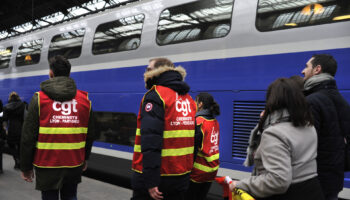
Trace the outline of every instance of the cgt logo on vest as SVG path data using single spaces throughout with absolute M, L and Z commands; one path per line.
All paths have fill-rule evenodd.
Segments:
M 176 102 L 176 111 L 178 112 L 182 112 L 183 116 L 187 116 L 190 112 L 191 113 L 190 103 L 188 99 L 187 98 L 184 102 L 182 99 L 177 99 Z
M 77 107 L 76 109 L 77 102 L 74 98 L 72 101 L 67 101 L 62 103 L 57 101 L 54 101 L 53 106 L 52 104 L 53 110 L 58 111 L 62 111 L 60 112 L 64 115 L 69 115 L 73 112 L 77 112 Z
M 211 143 L 217 145 L 218 143 L 219 132 L 214 130 L 214 126 L 212 129 L 211 136 Z

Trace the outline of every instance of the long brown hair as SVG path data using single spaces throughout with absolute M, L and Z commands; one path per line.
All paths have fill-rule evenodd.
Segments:
M 291 79 L 285 78 L 279 78 L 269 85 L 268 90 L 266 96 L 266 102 L 265 111 L 259 123 L 259 130 L 263 131 L 264 122 L 267 118 L 267 116 L 274 112 L 279 110 L 286 109 L 290 116 L 290 120 L 295 127 L 309 125 L 313 125 L 312 115 L 309 109 L 308 105 L 300 87 L 296 81 Z

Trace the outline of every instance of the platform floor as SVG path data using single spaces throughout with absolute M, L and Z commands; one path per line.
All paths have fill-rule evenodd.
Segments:
M 40 191 L 35 190 L 35 183 L 28 183 L 21 179 L 20 175 L 20 171 L 13 168 L 14 164 L 12 157 L 6 154 L 3 154 L 3 167 L 4 173 L 0 175 L 0 200 L 41 200 L 41 195 Z M 81 200 L 111 199 L 116 200 L 126 200 L 130 199 L 132 192 L 131 190 L 123 188 L 113 185 L 92 179 L 84 177 L 83 176 L 82 181 L 78 186 L 78 199 Z

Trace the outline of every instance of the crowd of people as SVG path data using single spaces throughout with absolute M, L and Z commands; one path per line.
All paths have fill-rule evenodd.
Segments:
M 336 200 L 343 187 L 346 155 L 346 146 L 350 139 L 350 106 L 338 91 L 334 77 L 337 70 L 337 61 L 329 54 L 316 54 L 310 58 L 302 72 L 304 78 L 297 76 L 276 79 L 267 88 L 265 108 L 256 127 L 252 130 L 247 151 L 246 166 L 254 166 L 251 177 L 239 180 L 230 181 L 228 185 L 230 190 L 241 189 L 247 192 L 257 199 L 273 200 L 281 199 Z M 219 121 L 215 118 L 220 114 L 220 107 L 211 94 L 203 92 L 198 94 L 194 99 L 189 95 L 190 87 L 185 81 L 186 70 L 180 66 L 176 67 L 168 58 L 155 58 L 150 60 L 144 75 L 145 86 L 147 91 L 141 101 L 137 121 L 137 127 L 132 164 L 133 175 L 131 181 L 133 192 L 131 200 L 204 200 L 219 169 L 220 135 Z M 41 83 L 39 92 L 35 93 L 28 107 L 14 91 L 9 96 L 8 103 L 3 107 L 0 100 L 0 118 L 3 125 L 0 131 L 0 173 L 2 173 L 2 150 L 6 140 L 16 163 L 14 168 L 20 168 L 22 177 L 25 181 L 32 182 L 35 174 L 36 180 L 36 189 L 41 191 L 43 200 L 70 200 L 77 199 L 77 189 L 82 173 L 86 168 L 95 134 L 93 114 L 87 92 L 78 90 L 70 74 L 71 66 L 68 60 L 60 55 L 50 59 L 49 79 Z

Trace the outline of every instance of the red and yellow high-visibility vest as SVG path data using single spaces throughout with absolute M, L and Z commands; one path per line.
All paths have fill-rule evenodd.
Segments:
M 160 176 L 173 176 L 186 174 L 190 172 L 193 165 L 194 139 L 195 127 L 195 119 L 196 107 L 195 103 L 189 94 L 184 95 L 180 95 L 171 89 L 163 86 L 153 86 L 150 91 L 155 90 L 163 102 L 163 104 L 165 111 L 163 139 L 163 145 L 161 153 L 161 163 Z M 132 166 L 133 170 L 139 173 L 142 173 L 143 166 L 142 162 L 141 139 L 142 132 L 140 131 L 141 121 L 140 112 L 142 108 L 143 100 L 142 100 L 137 120 L 137 127 L 134 150 Z
M 219 125 L 216 119 L 209 120 L 202 117 L 197 117 L 196 122 L 197 126 L 201 126 L 201 131 L 203 135 L 202 146 L 200 150 L 198 151 L 197 155 L 192 171 L 191 176 L 191 180 L 198 183 L 214 181 L 219 167 Z
M 70 101 L 62 102 L 55 101 L 51 99 L 42 91 L 38 92 L 39 118 L 39 129 L 38 140 L 36 146 L 36 150 L 33 163 L 36 167 L 45 168 L 71 168 L 79 166 L 83 164 L 85 159 L 85 146 L 88 128 L 89 118 L 91 106 L 91 102 L 89 101 L 87 92 L 77 90 L 75 98 Z

